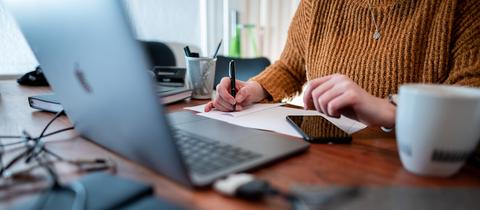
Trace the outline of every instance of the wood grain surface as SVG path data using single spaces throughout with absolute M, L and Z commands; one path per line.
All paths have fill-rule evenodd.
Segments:
M 318 185 L 322 186 L 343 185 L 372 186 L 421 186 L 442 187 L 465 186 L 480 186 L 480 169 L 467 164 L 458 174 L 450 178 L 437 178 L 416 176 L 403 169 L 398 156 L 394 134 L 386 134 L 375 128 L 368 128 L 354 135 L 353 144 L 339 145 L 314 144 L 307 152 L 252 171 L 256 176 L 269 181 L 282 189 L 286 190 L 295 185 Z M 155 193 L 159 197 L 189 208 L 203 209 L 289 209 L 288 204 L 280 200 L 270 199 L 260 203 L 252 203 L 222 196 L 209 189 L 195 190 L 184 187 L 173 182 L 147 168 L 128 160 L 78 136 L 73 130 L 49 138 L 48 148 L 65 157 L 76 158 L 109 157 L 117 163 L 116 175 L 150 183 L 155 186 Z M 14 81 L 0 81 L 0 135 L 11 134 L 16 134 L 23 129 L 32 134 L 38 134 L 46 123 L 52 118 L 54 114 L 35 111 L 28 106 L 27 96 L 50 92 L 49 88 L 34 88 L 18 86 Z M 0 209 L 5 209 L 25 199 L 31 199 L 32 195 L 42 189 L 46 183 L 42 181 L 14 183 L 0 187 Z M 63 182 L 75 179 L 82 175 L 76 168 L 66 165 L 59 165 L 57 169 Z M 170 112 L 180 111 L 184 107 L 206 103 L 208 101 L 190 100 L 167 106 Z M 53 124 L 51 130 L 60 129 L 71 125 L 64 115 Z M 7 157 L 13 155 L 9 153 Z

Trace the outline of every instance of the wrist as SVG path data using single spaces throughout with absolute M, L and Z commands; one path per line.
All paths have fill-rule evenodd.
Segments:
M 383 119 L 380 125 L 384 128 L 389 129 L 393 129 L 395 126 L 396 110 L 396 106 L 392 104 L 389 100 L 385 99 L 382 99 L 384 105 L 382 106 L 385 107 L 381 110 L 383 111 L 382 115 L 382 119 Z
M 255 81 L 249 81 L 249 82 L 252 86 L 255 91 L 255 96 L 256 96 L 254 101 L 257 102 L 258 102 L 268 97 L 269 95 L 267 91 L 261 86 L 261 84 Z

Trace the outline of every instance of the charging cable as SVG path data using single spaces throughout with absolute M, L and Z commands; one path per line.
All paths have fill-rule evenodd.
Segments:
M 293 209 L 298 210 L 309 210 L 308 206 L 300 199 L 296 196 L 292 194 L 284 192 L 274 187 L 264 180 L 257 179 L 252 175 L 243 173 L 241 174 L 233 174 L 224 179 L 216 181 L 213 186 L 216 191 L 221 194 L 226 196 L 235 197 L 250 201 L 260 201 L 268 197 L 273 197 L 277 196 L 282 198 L 286 200 L 291 204 Z

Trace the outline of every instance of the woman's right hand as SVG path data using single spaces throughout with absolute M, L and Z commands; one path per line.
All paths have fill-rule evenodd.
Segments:
M 252 104 L 260 101 L 267 97 L 267 93 L 259 83 L 254 81 L 250 81 L 244 82 L 245 81 L 236 80 L 236 91 L 237 93 L 235 99 L 230 93 L 230 77 L 224 77 L 216 87 L 216 96 L 214 100 L 208 103 L 205 107 L 205 113 L 215 109 L 226 112 L 234 111 L 233 107 L 235 106 L 235 111 L 240 111 L 245 107 Z

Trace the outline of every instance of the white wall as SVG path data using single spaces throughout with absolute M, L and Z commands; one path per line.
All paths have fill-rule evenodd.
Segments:
M 183 60 L 183 52 L 181 49 L 186 44 L 190 45 L 199 52 L 202 45 L 200 14 L 200 6 L 202 1 L 194 0 L 126 0 L 130 15 L 133 20 L 135 30 L 139 39 L 167 42 L 170 46 L 175 48 L 178 63 L 182 66 Z M 33 69 L 38 63 L 12 17 L 6 11 L 0 3 L 0 78 L 11 78 L 4 75 L 22 74 Z M 209 25 L 215 25 L 218 21 L 211 21 Z M 210 12 L 217 8 L 211 8 L 205 12 Z M 201 49 L 205 52 L 209 52 L 208 49 Z M 220 0 L 207 0 L 210 1 L 222 1 Z M 211 40 L 215 39 L 213 34 Z M 203 46 L 207 45 L 204 42 Z
M 158 40 L 170 42 L 181 42 L 198 46 L 200 46 L 200 34 L 199 7 L 200 1 L 194 0 L 128 0 L 129 11 L 134 21 L 135 27 L 138 34 L 139 38 L 150 40 Z
M 127 3 L 130 15 L 133 20 L 135 30 L 139 39 L 145 40 L 166 42 L 178 47 L 185 45 L 190 45 L 198 49 L 202 46 L 201 39 L 200 6 L 201 1 L 195 0 L 127 0 Z
M 223 39 L 223 43 L 219 51 L 219 54 L 223 54 L 223 49 L 226 44 L 227 40 L 224 39 L 223 30 L 224 30 L 223 23 L 224 23 L 223 16 L 223 12 L 224 0 L 202 0 L 204 4 L 206 16 L 206 25 L 207 27 L 205 32 L 204 49 L 210 57 L 214 52 L 218 45 L 219 41 Z
M 6 12 L 5 8 L 0 3 L 0 74 L 0 78 L 6 77 L 4 75 L 9 75 L 22 74 L 35 68 L 38 63 L 32 53 L 22 34 L 10 14 Z
M 241 13 L 242 23 L 253 23 L 262 27 L 265 35 L 261 43 L 264 55 L 272 60 L 276 59 L 282 50 L 291 16 L 299 0 L 169 0 L 126 0 L 130 15 L 133 20 L 135 30 L 140 39 L 166 42 L 176 48 L 177 63 L 183 64 L 183 53 L 181 49 L 185 44 L 191 45 L 194 49 L 208 55 L 212 54 L 218 42 L 224 35 L 224 30 L 228 30 L 228 26 L 223 25 L 229 21 L 224 21 L 225 10 L 238 9 Z M 21 74 L 34 68 L 37 64 L 36 60 L 12 18 L 6 13 L 4 8 L 0 5 L 0 75 L 11 74 Z M 227 40 L 224 39 L 224 43 L 220 52 L 227 52 Z

